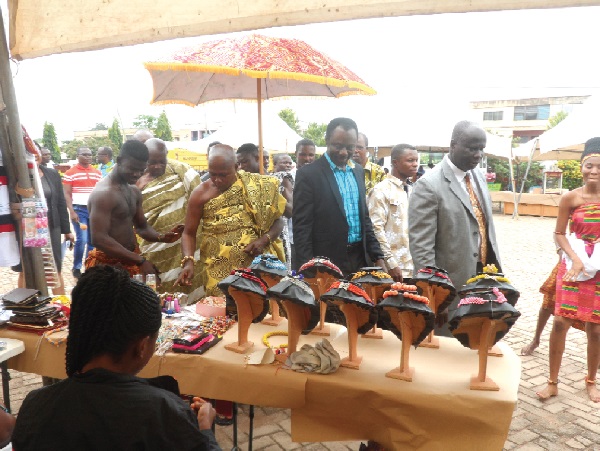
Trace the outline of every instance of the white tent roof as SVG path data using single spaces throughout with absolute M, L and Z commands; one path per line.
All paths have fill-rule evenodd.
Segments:
M 235 114 L 220 128 L 214 133 L 198 141 L 184 142 L 182 141 L 167 143 L 167 148 L 178 147 L 197 152 L 206 152 L 208 146 L 211 142 L 218 141 L 236 148 L 245 143 L 253 143 L 258 145 L 258 125 L 256 111 Z M 274 112 L 263 111 L 262 117 L 263 129 L 263 148 L 272 153 L 295 153 L 295 144 L 303 138 L 292 129 Z
M 600 96 L 592 96 L 557 125 L 539 136 L 539 156 L 534 159 L 542 159 L 545 154 L 552 152 L 550 159 L 560 159 L 557 154 L 561 152 L 570 154 L 572 158 L 578 158 L 578 156 L 583 150 L 585 142 L 589 139 L 600 135 Z
M 239 2 L 204 0 L 155 0 L 151 2 L 136 0 L 53 0 L 44 2 L 39 0 L 9 0 L 10 47 L 11 55 L 19 60 L 58 53 L 91 50 L 178 38 L 284 26 L 365 18 L 446 13 L 582 6 L 599 5 L 599 0 L 406 0 L 330 0 L 325 3 L 312 0 L 302 0 L 279 2 L 271 0 L 258 0 Z

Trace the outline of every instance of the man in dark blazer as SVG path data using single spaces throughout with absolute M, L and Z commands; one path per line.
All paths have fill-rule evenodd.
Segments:
M 325 137 L 328 152 L 314 162 L 297 170 L 293 201 L 293 232 L 297 258 L 293 264 L 296 269 L 310 259 L 317 256 L 327 257 L 347 275 L 373 262 L 378 266 L 385 268 L 381 248 L 374 234 L 366 203 L 364 169 L 357 164 L 353 169 L 347 164 L 356 147 L 358 132 L 356 122 L 347 118 L 336 118 L 329 123 Z
M 478 168 L 486 143 L 485 131 L 472 122 L 462 121 L 455 125 L 451 138 L 449 154 L 433 169 L 427 172 L 415 184 L 410 198 L 409 209 L 409 234 L 410 252 L 413 259 L 415 272 L 425 266 L 436 266 L 446 270 L 456 288 L 460 289 L 471 276 L 475 275 L 478 263 L 495 264 L 500 271 L 500 261 L 492 214 L 491 201 L 485 180 Z M 436 334 L 450 336 L 449 329 L 445 326 L 436 330 Z M 483 235 L 477 216 L 481 210 L 485 231 Z M 471 200 L 469 192 L 469 183 L 477 200 Z M 450 309 L 456 308 L 458 298 L 451 304 Z M 439 318 L 444 319 L 446 315 L 442 314 Z

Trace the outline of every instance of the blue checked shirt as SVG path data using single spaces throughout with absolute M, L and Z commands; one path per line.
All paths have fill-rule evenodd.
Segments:
M 361 225 L 359 209 L 359 192 L 358 185 L 351 167 L 348 165 L 343 169 L 338 168 L 332 161 L 327 153 L 324 154 L 333 172 L 342 198 L 348 224 L 349 228 L 348 235 L 348 244 L 359 242 L 362 240 Z

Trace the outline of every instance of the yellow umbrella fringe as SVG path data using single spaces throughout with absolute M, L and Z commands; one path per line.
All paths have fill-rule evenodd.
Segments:
M 232 68 L 225 66 L 197 65 L 186 63 L 178 63 L 174 62 L 168 63 L 148 62 L 143 64 L 147 70 L 167 71 L 171 70 L 176 71 L 208 72 L 224 74 L 235 76 L 243 74 L 252 78 L 265 78 L 294 80 L 312 82 L 324 85 L 339 87 L 348 87 L 360 90 L 369 95 L 373 95 L 377 92 L 372 88 L 365 84 L 349 80 L 340 80 L 323 76 L 291 72 L 277 71 L 261 71 Z

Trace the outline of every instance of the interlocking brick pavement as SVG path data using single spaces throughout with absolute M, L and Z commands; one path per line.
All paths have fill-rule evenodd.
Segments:
M 600 406 L 587 399 L 583 379 L 586 373 L 586 337 L 582 331 L 570 330 L 560 375 L 560 395 L 543 403 L 538 401 L 535 392 L 543 387 L 548 374 L 548 341 L 552 318 L 542 334 L 541 345 L 532 356 L 522 357 L 522 373 L 518 402 L 504 450 L 589 450 L 600 451 Z M 516 220 L 508 216 L 494 215 L 503 265 L 503 270 L 522 294 L 517 307 L 523 314 L 504 339 L 517 352 L 532 339 L 535 328 L 542 295 L 537 291 L 557 261 L 553 242 L 554 218 L 522 217 Z M 253 449 L 258 450 L 285 450 L 292 449 L 332 451 L 337 450 L 358 450 L 359 442 L 293 443 L 290 437 L 290 410 L 255 407 Z M 28 392 L 42 385 L 40 376 L 11 371 L 11 402 L 16 413 Z M 247 449 L 249 423 L 248 406 L 240 406 L 238 437 L 240 449 Z M 16 275 L 6 268 L 0 268 L 0 294 L 16 287 Z M 217 439 L 224 450 L 232 448 L 232 427 L 217 427 Z M 70 274 L 70 254 L 65 262 L 65 283 L 67 287 L 73 286 L 74 282 Z

